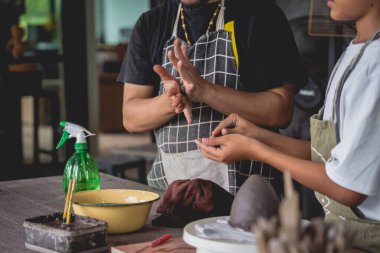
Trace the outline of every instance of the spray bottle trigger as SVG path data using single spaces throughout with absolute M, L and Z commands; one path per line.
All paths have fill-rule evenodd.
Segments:
M 87 137 L 97 135 L 93 133 L 86 129 L 82 127 L 83 133 L 84 133 L 84 137 L 87 138 Z
M 68 140 L 70 136 L 68 132 L 64 131 L 63 130 L 63 134 L 56 148 L 57 149 L 58 149 L 63 146 L 63 145 L 67 140 L 67 138 Z

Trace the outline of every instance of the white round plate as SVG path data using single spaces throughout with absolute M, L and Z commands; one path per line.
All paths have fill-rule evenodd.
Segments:
M 259 253 L 256 244 L 248 243 L 244 243 L 233 241 L 212 239 L 208 239 L 197 235 L 199 234 L 195 228 L 195 224 L 203 224 L 212 223 L 219 219 L 228 217 L 230 216 L 218 216 L 220 217 L 215 217 L 203 219 L 191 222 L 184 227 L 183 238 L 184 241 L 197 249 L 196 252 L 199 253 L 229 253 L 233 252 L 246 253 Z

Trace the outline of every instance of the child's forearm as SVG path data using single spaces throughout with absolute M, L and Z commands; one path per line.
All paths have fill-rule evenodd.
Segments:
M 269 146 L 286 154 L 299 158 L 307 160 L 311 160 L 311 152 L 310 141 L 300 140 L 282 135 L 265 129 L 260 129 L 255 136 L 255 138 Z

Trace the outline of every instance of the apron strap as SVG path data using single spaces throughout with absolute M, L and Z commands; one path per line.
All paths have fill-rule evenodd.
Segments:
M 344 51 L 338 60 L 334 67 L 329 79 L 327 88 L 325 93 L 325 97 L 327 97 L 328 92 L 329 93 L 331 86 L 333 78 L 334 78 L 338 68 L 342 61 L 344 57 L 346 51 Z M 323 109 L 324 108 L 326 103 L 326 98 L 323 105 Z
M 179 3 L 177 14 L 177 15 L 174 25 L 172 33 L 172 37 L 177 37 L 178 25 L 180 16 L 180 12 L 182 7 L 182 3 Z
M 325 93 L 325 99 L 323 105 L 318 112 L 318 116 L 320 120 L 321 118 L 322 120 L 323 116 L 327 98 L 327 94 L 329 93 L 331 86 L 333 78 L 334 78 L 338 68 L 342 61 L 344 57 L 345 53 L 345 51 L 344 51 L 339 58 L 333 69 L 333 70 L 328 81 L 328 84 Z
M 225 3 L 225 0 L 221 0 L 221 8 L 219 12 L 219 14 L 217 20 L 216 27 L 216 31 L 223 30 L 224 28 L 225 21 L 224 20 Z

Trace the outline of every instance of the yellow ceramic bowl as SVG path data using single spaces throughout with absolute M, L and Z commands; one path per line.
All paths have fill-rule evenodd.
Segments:
M 107 232 L 111 234 L 132 232 L 141 229 L 146 223 L 153 202 L 159 199 L 159 195 L 153 192 L 147 191 L 124 189 L 102 189 L 98 190 L 81 191 L 74 193 L 72 199 L 73 207 L 75 214 L 94 218 L 108 222 L 108 227 Z

